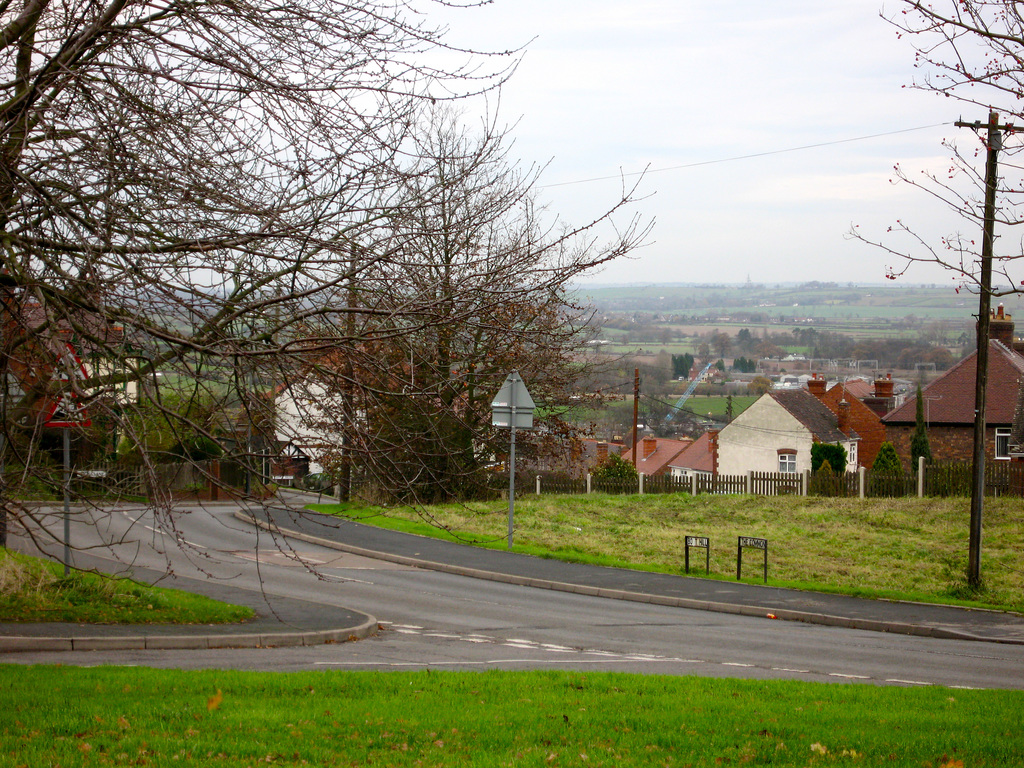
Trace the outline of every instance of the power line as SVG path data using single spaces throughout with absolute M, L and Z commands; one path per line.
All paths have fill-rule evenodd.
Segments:
M 542 185 L 539 188 L 549 188 L 617 179 L 692 168 L 710 165 L 757 158 L 818 148 L 862 141 L 934 128 L 947 125 L 954 125 L 950 122 L 943 122 L 934 124 L 857 137 L 817 143 L 782 149 L 703 161 L 636 172 L 623 173 L 618 175 L 597 177 Z

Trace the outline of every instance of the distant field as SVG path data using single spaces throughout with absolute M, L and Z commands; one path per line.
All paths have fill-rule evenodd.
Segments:
M 579 289 L 579 295 L 603 311 L 695 314 L 700 315 L 716 314 L 725 317 L 734 313 L 759 311 L 772 318 L 794 319 L 810 317 L 828 319 L 855 320 L 886 319 L 901 320 L 908 316 L 936 320 L 973 322 L 972 315 L 977 310 L 977 297 L 965 292 L 956 293 L 954 284 L 922 286 L 897 284 L 891 285 L 869 285 L 808 284 L 803 286 L 727 285 L 703 285 L 589 286 Z M 1015 295 L 1000 299 L 1008 313 L 1024 315 L 1024 295 Z
M 725 417 L 729 398 L 722 396 L 708 396 L 694 395 L 685 402 L 684 408 L 692 411 L 699 416 L 709 415 L 716 418 Z M 732 396 L 733 414 L 734 418 L 744 411 L 756 400 L 757 396 L 738 396 Z

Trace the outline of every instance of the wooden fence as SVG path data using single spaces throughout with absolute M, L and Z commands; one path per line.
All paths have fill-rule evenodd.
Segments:
M 803 495 L 841 497 L 968 496 L 971 492 L 972 466 L 966 462 L 921 464 L 918 472 L 890 473 L 873 472 L 862 468 L 858 472 L 838 473 L 827 471 L 796 473 L 749 472 L 743 475 L 723 475 L 701 474 L 680 478 L 664 475 L 649 477 L 640 474 L 637 480 L 599 480 L 590 476 L 575 479 L 548 475 L 535 475 L 532 491 L 538 494 L 585 494 L 589 493 L 640 494 L 680 493 L 701 494 Z M 1024 463 L 988 461 L 986 465 L 985 493 L 990 496 L 1010 495 L 1024 497 Z M 530 484 L 521 484 L 523 495 L 530 492 Z

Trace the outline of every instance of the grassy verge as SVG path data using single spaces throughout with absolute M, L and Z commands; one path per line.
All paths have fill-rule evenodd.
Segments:
M 748 764 L 782 766 L 878 765 L 948 768 L 1019 765 L 1024 756 L 1018 716 L 1024 706 L 1022 692 L 905 688 L 559 672 L 270 673 L 8 666 L 0 676 L 0 738 L 5 766 L 203 765 L 232 766 L 274 765 L 501 766 L 712 766 Z
M 811 497 L 699 496 L 684 494 L 613 496 L 596 494 L 588 496 L 528 496 L 516 501 L 516 550 L 545 557 L 682 574 L 685 535 L 710 537 L 712 578 L 735 579 L 737 535 L 769 538 L 769 584 L 873 597 L 938 602 L 1024 611 L 1024 522 L 1019 499 L 986 499 L 982 570 L 986 589 L 972 594 L 966 587 L 969 499 L 835 499 Z M 507 503 L 495 502 L 413 508 L 360 508 L 338 505 L 315 505 L 311 508 L 405 531 L 504 549 L 507 524 Z M 761 572 L 752 567 L 744 572 L 745 580 L 760 581 Z M 703 550 L 699 550 L 700 572 L 703 577 Z
M 157 623 L 198 624 L 228 623 L 242 621 L 254 615 L 252 609 L 223 603 L 202 596 L 176 590 L 153 587 L 130 580 L 74 571 L 65 578 L 62 565 L 0 549 L 0 622 L 37 622 L 44 621 L 113 624 L 153 624 Z

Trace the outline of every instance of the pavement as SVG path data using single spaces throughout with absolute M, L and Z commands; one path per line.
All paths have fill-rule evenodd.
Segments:
M 276 528 L 290 537 L 343 551 L 411 566 L 482 579 L 601 597 L 740 615 L 928 637 L 1024 645 L 1024 615 L 920 603 L 865 599 L 723 580 L 688 577 L 570 563 L 390 531 L 342 519 L 284 508 L 253 507 L 235 515 L 258 526 Z M 164 577 L 161 583 L 256 609 L 258 618 L 238 625 L 110 626 L 50 623 L 28 624 L 0 623 L 0 652 L 23 650 L 75 650 L 169 648 L 264 647 L 338 642 L 370 636 L 378 629 L 374 616 L 246 591 L 220 583 L 153 574 L 151 578 Z M 745 551 L 744 577 L 760 575 L 763 561 Z

